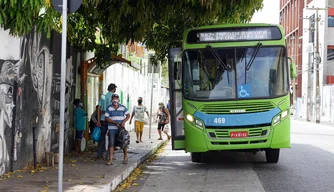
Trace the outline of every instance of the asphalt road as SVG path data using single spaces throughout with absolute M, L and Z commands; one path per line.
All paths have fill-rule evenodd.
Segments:
M 247 153 L 227 152 L 206 154 L 206 163 L 191 163 L 190 154 L 182 151 L 171 151 L 171 145 L 166 146 L 164 152 L 159 155 L 158 159 L 145 167 L 143 176 L 139 178 L 135 181 L 138 186 L 133 186 L 125 190 L 130 192 L 139 191 L 165 191 L 172 192 L 177 191 L 188 192 L 199 191 L 197 192 L 212 191 L 217 192 L 221 191 L 232 192 L 264 192 L 262 191 L 271 192 L 327 192 L 334 191 L 334 127 L 298 121 L 292 121 L 292 149 L 281 149 L 280 159 L 278 164 L 266 164 L 264 153 L 258 153 L 255 155 Z

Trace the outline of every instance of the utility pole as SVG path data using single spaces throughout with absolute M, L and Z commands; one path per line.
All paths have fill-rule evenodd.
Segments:
M 315 52 L 316 54 L 316 59 L 315 57 L 316 63 L 315 71 L 316 85 L 316 99 L 316 107 L 315 111 L 316 123 L 320 123 L 320 102 L 321 97 L 320 94 L 320 85 L 319 81 L 320 77 L 319 76 L 319 72 L 320 68 L 319 65 L 321 62 L 321 58 L 319 52 L 319 19 L 320 19 L 318 14 L 319 8 L 316 8 L 316 48 Z
M 319 14 L 319 10 L 327 10 L 327 8 L 309 8 L 307 7 L 308 10 L 316 10 L 315 20 L 316 24 L 316 37 L 315 56 L 315 68 L 314 66 L 315 74 L 314 72 L 316 81 L 315 84 L 315 104 L 316 102 L 315 111 L 315 121 L 316 123 L 320 123 L 320 118 L 321 114 L 320 107 L 321 103 L 320 88 L 320 81 L 319 70 L 320 70 L 319 66 L 321 62 L 321 59 L 319 51 L 319 23 L 320 19 Z
M 307 106 L 306 111 L 307 121 L 310 122 L 311 120 L 311 89 L 312 85 L 311 74 L 312 74 L 311 67 L 312 69 L 311 62 L 312 64 L 310 57 L 310 53 L 308 53 L 308 63 L 307 72 L 308 76 L 307 85 Z M 309 39 L 310 39 L 312 32 L 312 23 L 313 21 L 310 17 L 306 19 L 310 20 L 309 21 Z

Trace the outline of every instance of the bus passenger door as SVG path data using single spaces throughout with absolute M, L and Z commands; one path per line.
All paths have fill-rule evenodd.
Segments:
M 183 118 L 182 95 L 182 61 L 181 57 L 182 52 L 181 48 L 172 48 L 169 50 L 168 57 L 169 80 L 170 96 L 170 102 L 171 106 L 170 111 L 171 120 L 170 124 L 171 126 L 172 142 L 172 150 L 185 150 L 185 146 L 184 123 Z

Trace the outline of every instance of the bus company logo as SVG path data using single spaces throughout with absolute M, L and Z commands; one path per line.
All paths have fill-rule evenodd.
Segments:
M 190 103 L 187 104 L 192 108 L 196 110 L 197 108 L 193 105 Z
M 244 109 L 234 109 L 229 111 L 231 112 L 229 113 L 244 113 L 247 111 Z

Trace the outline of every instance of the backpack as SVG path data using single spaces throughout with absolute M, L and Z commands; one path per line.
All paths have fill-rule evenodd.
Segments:
M 117 143 L 120 148 L 123 149 L 129 146 L 130 142 L 130 135 L 128 131 L 123 127 L 124 128 L 120 128 L 119 131 L 117 138 Z

